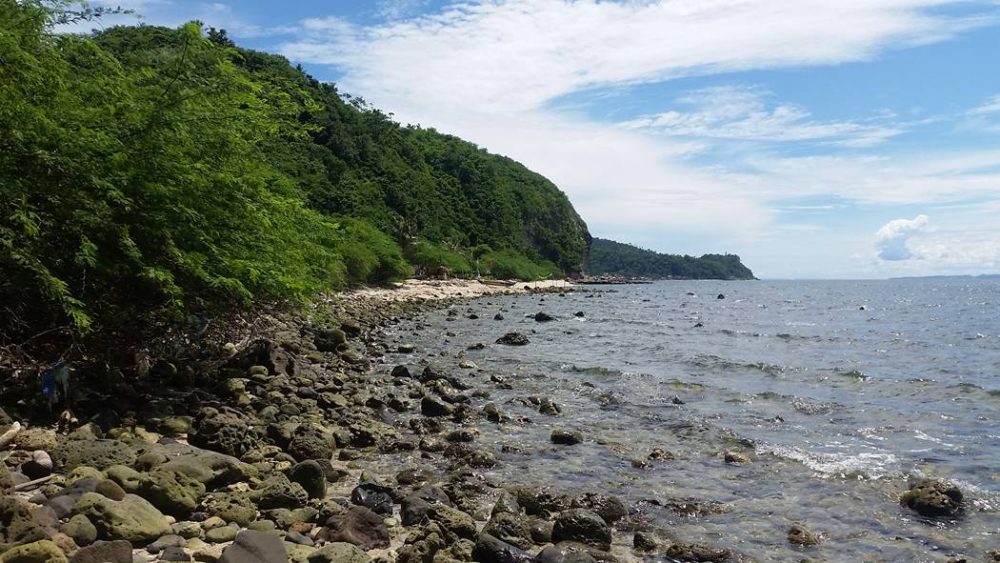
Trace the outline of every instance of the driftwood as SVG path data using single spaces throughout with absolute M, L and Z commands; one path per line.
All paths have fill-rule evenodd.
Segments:
M 8 430 L 0 436 L 0 449 L 4 448 L 10 444 L 21 429 L 21 424 L 18 422 L 14 422 Z
M 34 488 L 45 483 L 51 479 L 54 475 L 49 475 L 44 477 L 23 483 L 14 486 L 14 491 L 22 491 Z

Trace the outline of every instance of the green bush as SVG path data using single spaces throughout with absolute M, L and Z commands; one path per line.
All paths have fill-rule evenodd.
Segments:
M 479 260 L 486 274 L 498 279 L 538 280 L 559 275 L 559 269 L 555 264 L 545 261 L 537 263 L 515 251 L 507 249 L 488 253 Z
M 452 276 L 467 277 L 475 275 L 475 269 L 468 259 L 460 253 L 424 240 L 420 240 L 411 244 L 406 254 L 407 259 L 414 266 L 418 273 L 427 276 L 432 276 L 442 267 L 447 268 Z
M 349 218 L 342 218 L 338 233 L 337 252 L 342 256 L 347 269 L 349 282 L 353 285 L 366 284 L 378 284 L 405 279 L 412 273 L 410 266 L 405 261 L 397 244 L 385 234 L 363 221 Z

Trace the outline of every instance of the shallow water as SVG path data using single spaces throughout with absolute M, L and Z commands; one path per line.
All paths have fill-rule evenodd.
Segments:
M 481 443 L 521 448 L 502 454 L 503 464 L 491 473 L 510 482 L 555 484 L 564 490 L 596 489 L 618 494 L 638 508 L 638 519 L 679 539 L 730 547 L 761 561 L 816 560 L 841 561 L 943 561 L 958 553 L 977 559 L 1000 542 L 1000 282 L 981 280 L 904 280 L 853 282 L 660 282 L 650 285 L 604 287 L 596 291 L 555 295 L 490 298 L 457 307 L 459 314 L 450 320 L 443 310 L 393 328 L 392 338 L 417 345 L 416 356 L 391 355 L 387 362 L 413 361 L 430 352 L 445 351 L 454 365 L 463 354 L 479 366 L 468 377 L 511 414 L 530 418 L 531 422 L 482 426 Z M 953 522 L 924 522 L 896 503 L 909 480 L 922 476 L 950 479 L 962 486 L 967 500 L 964 516 Z M 804 550 L 790 546 L 784 537 L 791 522 L 801 522 L 827 538 L 817 549 Z M 575 447 L 551 447 L 547 436 L 555 426 L 582 429 L 588 441 Z M 560 417 L 543 416 L 522 399 L 531 395 L 550 396 L 564 407 Z M 635 469 L 630 460 L 645 457 L 655 446 L 671 451 L 677 459 Z M 528 335 L 532 343 L 519 348 L 491 344 L 503 333 L 516 330 Z M 754 463 L 725 465 L 720 454 L 728 449 L 752 452 Z M 559 320 L 540 324 L 527 316 L 541 310 Z M 489 376 L 502 375 L 514 389 L 496 389 Z M 488 345 L 483 350 L 464 350 L 478 341 Z M 676 499 L 692 499 L 685 509 Z M 502 310 L 506 320 L 492 320 Z

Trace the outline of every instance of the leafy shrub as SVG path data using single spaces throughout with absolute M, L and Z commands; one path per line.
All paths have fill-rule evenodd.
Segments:
M 425 240 L 420 240 L 412 243 L 406 253 L 407 258 L 420 274 L 427 275 L 433 275 L 442 267 L 447 268 L 452 275 L 460 277 L 467 277 L 475 274 L 475 269 L 465 256 L 457 252 Z
M 506 249 L 489 253 L 480 258 L 480 264 L 484 265 L 486 272 L 494 278 L 502 279 L 539 280 L 558 275 L 559 269 L 554 263 L 544 261 L 539 264 L 513 250 Z

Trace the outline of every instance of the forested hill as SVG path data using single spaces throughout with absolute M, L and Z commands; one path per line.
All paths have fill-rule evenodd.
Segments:
M 488 153 L 472 143 L 428 129 L 398 125 L 389 115 L 310 77 L 281 57 L 239 48 L 222 33 L 193 23 L 174 29 L 147 26 L 111 28 L 90 37 L 54 34 L 53 26 L 82 16 L 54 8 L 56 2 L 0 0 L 0 304 L 0 346 L 56 329 L 77 334 L 120 331 L 267 302 L 303 301 L 320 291 L 388 281 L 446 268 L 459 275 L 532 278 L 580 273 L 591 236 L 564 194 L 548 180 L 510 159 Z
M 754 279 L 753 272 L 741 263 L 739 256 L 731 255 L 708 254 L 698 257 L 664 254 L 605 239 L 595 238 L 592 243 L 587 270 L 589 275 L 619 275 L 627 277 L 658 279 L 714 279 L 735 280 Z

